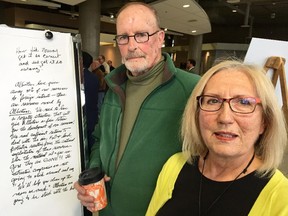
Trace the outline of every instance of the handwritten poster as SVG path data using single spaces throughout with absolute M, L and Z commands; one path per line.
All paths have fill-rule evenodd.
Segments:
M 73 183 L 77 180 L 81 169 L 77 104 L 76 78 L 72 36 L 68 34 L 54 32 L 51 39 L 45 38 L 45 31 L 16 29 L 3 26 L 0 29 L 0 60 L 1 64 L 0 105 L 1 162 L 0 167 L 1 174 L 0 181 L 1 200 L 0 211 L 0 216 L 10 216 L 21 215 L 30 216 L 37 215 L 46 216 L 50 215 L 59 216 L 67 215 L 72 216 L 82 216 L 82 207 L 77 199 L 76 192 L 73 187 Z

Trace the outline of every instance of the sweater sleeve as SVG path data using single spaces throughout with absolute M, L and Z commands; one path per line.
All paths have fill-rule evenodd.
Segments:
M 267 184 L 263 189 L 256 201 L 249 214 L 249 216 L 259 216 L 257 215 L 266 216 L 287 216 L 288 214 L 288 179 L 278 170 L 277 169 L 275 173 L 273 176 Z
M 146 216 L 155 216 L 161 207 L 171 198 L 175 183 L 182 168 L 186 161 L 186 160 L 182 153 L 176 153 L 170 157 L 164 165 L 158 177 L 157 183 L 151 200 L 146 213 Z
M 101 167 L 100 152 L 99 150 L 100 146 L 100 131 L 99 124 L 97 124 L 92 135 L 94 140 L 94 143 L 91 149 L 91 151 L 89 163 L 89 168 L 96 167 Z

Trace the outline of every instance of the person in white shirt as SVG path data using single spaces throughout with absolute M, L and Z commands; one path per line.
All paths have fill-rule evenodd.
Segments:
M 106 76 L 109 72 L 110 74 L 110 67 L 106 61 L 105 60 L 105 56 L 103 55 L 99 55 L 98 60 L 104 68 L 105 70 L 104 74 L 105 72 Z

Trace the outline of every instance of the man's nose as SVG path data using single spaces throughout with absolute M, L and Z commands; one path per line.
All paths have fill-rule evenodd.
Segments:
M 128 48 L 129 50 L 133 50 L 137 49 L 138 45 L 138 44 L 135 39 L 134 37 L 130 37 L 127 46 L 128 44 Z

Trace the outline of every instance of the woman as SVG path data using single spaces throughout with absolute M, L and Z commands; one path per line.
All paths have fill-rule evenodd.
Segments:
M 173 215 L 230 215 L 278 215 L 288 215 L 288 180 L 277 168 L 281 162 L 287 140 L 287 132 L 283 114 L 277 102 L 273 86 L 262 69 L 236 61 L 224 61 L 213 67 L 204 75 L 197 85 L 187 103 L 183 117 L 181 134 L 183 141 L 183 153 L 174 154 L 165 164 L 158 178 L 157 185 L 155 190 L 146 215 L 168 216 Z

